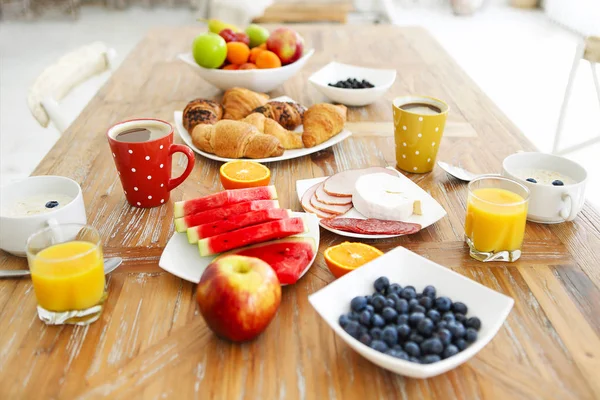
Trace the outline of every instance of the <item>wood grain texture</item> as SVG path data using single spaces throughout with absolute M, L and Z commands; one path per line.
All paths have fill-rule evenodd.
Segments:
M 181 110 L 189 100 L 199 97 L 220 99 L 220 92 L 200 79 L 189 67 L 175 59 L 178 53 L 186 51 L 200 27 L 159 29 L 149 32 L 37 168 L 34 173 L 70 176 L 82 185 L 89 221 L 101 231 L 106 254 L 123 256 L 124 265 L 109 277 L 107 306 L 100 320 L 87 327 L 50 327 L 37 320 L 35 295 L 29 280 L 0 280 L 0 398 L 115 399 L 199 398 L 286 399 L 418 398 L 471 399 L 600 399 L 598 376 L 600 352 L 600 215 L 587 204 L 576 221 L 555 225 L 527 224 L 523 259 L 515 263 L 482 264 L 470 258 L 463 239 L 467 186 L 451 179 L 438 169 L 426 175 L 408 175 L 445 207 L 449 216 L 417 234 L 399 238 L 366 242 L 386 251 L 401 245 L 515 299 L 515 307 L 494 340 L 469 362 L 450 372 L 428 380 L 406 379 L 374 366 L 337 339 L 308 303 L 308 296 L 334 280 L 324 263 L 323 250 L 345 239 L 323 230 L 319 253 L 309 273 L 295 285 L 284 288 L 281 307 L 269 328 L 255 341 L 237 346 L 218 339 L 209 331 L 196 309 L 193 285 L 162 271 L 156 263 L 172 232 L 172 203 L 149 211 L 127 206 L 104 134 L 107 127 L 123 119 L 154 116 L 172 122 L 173 110 Z M 384 98 L 366 108 L 349 108 L 348 119 L 356 134 L 344 142 L 311 156 L 269 165 L 283 207 L 302 210 L 295 193 L 295 180 L 328 175 L 347 168 L 394 165 L 391 100 L 396 96 L 420 93 L 446 100 L 451 108 L 448 130 L 440 146 L 440 160 L 459 161 L 474 172 L 498 172 L 503 158 L 518 150 L 533 150 L 530 143 L 423 29 L 382 26 L 349 26 L 299 25 L 298 29 L 316 53 L 303 70 L 270 95 L 287 95 L 307 105 L 327 100 L 307 83 L 308 76 L 331 60 L 398 70 L 397 81 Z M 218 163 L 197 156 L 195 169 L 186 182 L 172 192 L 171 202 L 219 191 Z M 0 269 L 26 269 L 26 261 L 0 253 Z M 173 175 L 181 174 L 185 166 L 184 157 L 173 157 Z

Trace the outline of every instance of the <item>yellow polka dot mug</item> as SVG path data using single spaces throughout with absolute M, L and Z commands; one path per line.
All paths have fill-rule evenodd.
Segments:
M 449 108 L 445 102 L 435 98 L 424 96 L 405 96 L 394 99 L 393 104 L 394 132 L 397 165 L 399 169 L 413 173 L 427 173 L 433 169 L 444 129 Z

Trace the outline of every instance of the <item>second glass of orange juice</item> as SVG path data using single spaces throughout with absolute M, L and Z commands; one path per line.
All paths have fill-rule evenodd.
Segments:
M 526 223 L 529 195 L 529 191 L 524 185 L 506 178 L 494 176 L 486 176 L 472 181 L 468 187 L 468 196 L 465 226 L 465 239 L 470 249 L 470 256 L 480 261 L 507 261 L 512 262 L 520 258 Z

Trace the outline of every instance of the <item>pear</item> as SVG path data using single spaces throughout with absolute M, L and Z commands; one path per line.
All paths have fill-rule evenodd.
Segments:
M 230 29 L 235 32 L 240 32 L 241 30 L 237 27 L 236 26 L 217 19 L 198 19 L 198 21 L 200 21 L 204 22 L 208 25 L 209 31 L 218 34 L 224 29 Z

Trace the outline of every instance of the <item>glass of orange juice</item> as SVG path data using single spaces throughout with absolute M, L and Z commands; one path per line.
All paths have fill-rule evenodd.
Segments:
M 525 229 L 529 197 L 529 189 L 517 182 L 500 176 L 484 176 L 470 182 L 468 189 L 468 196 L 465 229 L 465 239 L 470 249 L 470 256 L 480 261 L 504 261 L 513 262 L 520 258 Z
M 56 224 L 35 233 L 28 240 L 26 249 L 32 281 L 38 305 L 38 317 L 47 324 L 54 325 L 68 324 L 87 325 L 97 320 L 101 314 L 106 296 L 102 246 L 98 231 L 93 226 L 78 224 Z

